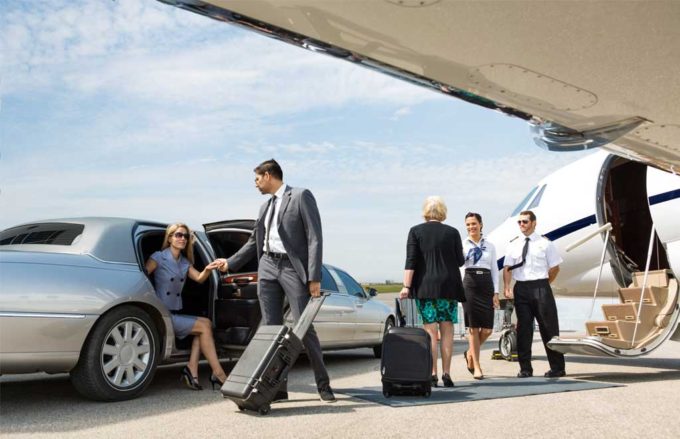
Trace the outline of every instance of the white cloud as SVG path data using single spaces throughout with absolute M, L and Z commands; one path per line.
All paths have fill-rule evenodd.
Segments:
M 411 109 L 408 107 L 402 107 L 395 111 L 391 118 L 391 120 L 398 120 L 407 115 L 411 114 Z

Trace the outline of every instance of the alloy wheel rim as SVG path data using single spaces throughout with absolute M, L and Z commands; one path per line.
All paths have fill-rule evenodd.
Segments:
M 132 387 L 140 383 L 148 370 L 152 359 L 151 340 L 148 328 L 137 321 L 131 320 L 125 320 L 116 324 L 109 332 L 104 339 L 101 351 L 100 362 L 104 376 L 112 387 L 124 389 Z

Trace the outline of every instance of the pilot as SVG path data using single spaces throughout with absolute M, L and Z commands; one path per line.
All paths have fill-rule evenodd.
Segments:
M 554 378 L 566 376 L 564 355 L 547 347 L 547 343 L 554 337 L 559 335 L 559 326 L 557 310 L 550 284 L 557 276 L 562 259 L 551 241 L 535 232 L 536 224 L 536 215 L 528 210 L 520 213 L 518 220 L 519 227 L 522 234 L 512 240 L 507 247 L 504 263 L 504 296 L 509 299 L 514 298 L 514 304 L 517 316 L 517 348 L 520 371 L 516 377 L 525 378 L 533 376 L 533 369 L 531 364 L 534 318 L 538 323 L 540 332 L 551 369 L 545 373 L 545 377 Z M 514 289 L 510 288 L 511 278 L 515 280 Z

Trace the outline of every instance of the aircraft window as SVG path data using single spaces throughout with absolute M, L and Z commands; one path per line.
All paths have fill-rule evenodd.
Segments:
M 514 216 L 518 214 L 523 210 L 525 210 L 523 208 L 526 204 L 531 198 L 534 194 L 538 188 L 539 187 L 534 187 L 529 193 L 518 205 L 514 210 L 510 216 Z
M 540 203 L 543 194 L 547 186 L 548 185 L 543 185 L 527 209 L 528 210 L 538 207 Z

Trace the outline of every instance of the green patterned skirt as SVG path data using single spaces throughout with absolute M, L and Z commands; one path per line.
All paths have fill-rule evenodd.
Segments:
M 428 324 L 440 322 L 447 322 L 458 323 L 458 304 L 456 300 L 450 299 L 416 299 L 416 304 L 423 321 L 423 323 Z

